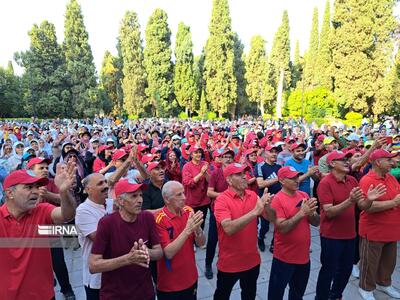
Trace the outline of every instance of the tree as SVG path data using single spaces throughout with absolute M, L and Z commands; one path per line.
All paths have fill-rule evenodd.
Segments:
M 303 75 L 302 77 L 303 65 L 302 59 L 300 56 L 300 49 L 299 42 L 297 39 L 296 43 L 294 55 L 294 58 L 291 71 L 292 77 L 292 81 L 291 86 L 292 88 L 296 88 L 299 81 L 302 80 Z
M 261 36 L 257 35 L 251 39 L 251 46 L 246 62 L 246 69 L 245 78 L 247 82 L 246 91 L 250 101 L 252 102 L 256 102 L 259 108 L 262 116 L 264 113 L 264 108 L 265 104 L 269 104 L 273 97 L 273 89 L 269 82 L 268 77 L 268 69 L 267 58 L 265 48 L 265 40 Z
M 99 102 L 97 95 L 97 91 L 96 72 L 91 48 L 88 42 L 88 34 L 85 27 L 80 5 L 78 4 L 77 0 L 70 0 L 67 5 L 64 29 L 65 27 L 65 37 L 63 45 L 65 54 L 67 75 L 69 81 L 71 93 L 71 106 L 74 117 L 91 116 L 98 112 Z
M 282 22 L 277 31 L 274 37 L 273 43 L 270 55 L 270 64 L 272 65 L 271 74 L 273 81 L 277 94 L 276 113 L 278 117 L 281 117 L 282 99 L 283 91 L 289 90 L 291 81 L 290 64 L 290 46 L 289 29 L 290 31 L 288 12 L 285 10 L 282 17 Z
M 0 105 L 2 109 L 0 111 L 0 117 L 10 117 L 23 116 L 24 113 L 22 97 L 22 92 L 19 79 L 14 73 L 13 67 L 10 61 L 6 69 L 0 67 Z
M 27 114 L 40 117 L 71 116 L 70 111 L 70 98 L 69 87 L 65 77 L 65 58 L 61 47 L 57 42 L 55 26 L 47 21 L 43 21 L 40 25 L 34 24 L 32 28 L 29 32 L 29 36 L 31 41 L 29 50 L 25 52 L 16 54 L 15 57 L 19 64 L 25 69 L 25 73 L 23 77 L 24 97 L 25 110 Z
M 103 59 L 102 68 L 100 74 L 100 87 L 102 95 L 102 102 L 103 110 L 107 113 L 112 112 L 112 114 L 116 116 L 121 114 L 123 111 L 123 96 L 121 84 L 121 71 L 118 67 L 118 62 L 117 64 L 118 57 L 114 57 L 109 51 L 106 51 Z
M 364 113 L 378 113 L 385 102 L 385 77 L 392 62 L 393 44 L 393 36 L 397 24 L 393 11 L 396 0 L 349 0 L 347 1 L 336 1 L 333 19 L 333 37 L 331 41 L 333 60 L 334 91 L 340 103 L 345 109 L 357 111 Z
M 332 55 L 330 47 L 330 39 L 332 32 L 331 26 L 330 7 L 330 2 L 331 1 L 327 0 L 326 3 L 321 32 L 320 36 L 317 60 L 315 67 L 315 76 L 317 81 L 319 85 L 325 87 L 330 90 L 332 90 L 332 80 L 331 71 Z
M 123 101 L 123 107 L 128 114 L 139 115 L 144 112 L 145 107 L 148 103 L 145 92 L 146 84 L 146 74 L 144 66 L 144 58 L 142 40 L 140 34 L 140 27 L 136 13 L 132 11 L 127 11 L 121 23 L 118 40 L 118 47 L 120 58 L 120 63 L 122 66 L 123 80 L 122 78 Z
M 319 40 L 318 23 L 318 10 L 315 6 L 312 21 L 312 28 L 310 38 L 310 42 L 305 63 L 304 77 L 304 84 L 307 88 L 314 87 L 318 84 L 316 76 L 316 64 L 318 53 Z
M 235 55 L 234 66 L 235 74 L 237 85 L 237 101 L 232 104 L 230 109 L 231 115 L 233 114 L 232 110 L 234 110 L 234 113 L 238 116 L 245 113 L 247 114 L 251 112 L 251 108 L 246 92 L 245 66 L 245 62 L 246 58 L 244 52 L 244 46 L 236 32 L 234 35 L 234 57 Z
M 376 114 L 381 114 L 383 113 L 391 115 L 395 115 L 399 116 L 400 112 L 400 55 L 400 51 L 398 51 L 393 64 L 384 80 L 384 85 L 381 98 L 379 102 L 374 103 L 373 112 Z
M 207 103 L 207 102 L 204 89 L 202 89 L 201 92 L 200 104 L 198 112 L 198 115 L 203 119 L 205 119 L 208 112 Z
M 235 61 L 233 33 L 231 29 L 231 19 L 229 13 L 228 0 L 213 0 L 213 5 L 211 21 L 209 27 L 210 35 L 207 41 L 205 49 L 204 75 L 207 99 L 209 102 L 211 110 L 218 113 L 221 118 L 237 100 L 237 83 L 234 68 Z
M 155 116 L 165 116 L 169 114 L 174 105 L 172 100 L 173 84 L 173 67 L 171 61 L 171 42 L 170 40 L 171 32 L 168 26 L 166 12 L 160 9 L 156 9 L 150 17 L 146 29 L 146 46 L 144 52 L 144 63 L 147 74 L 148 86 L 145 91 L 147 96 L 151 101 L 152 106 Z
M 178 26 L 178 31 L 176 36 L 175 59 L 174 86 L 174 92 L 179 105 L 185 109 L 186 114 L 193 112 L 197 101 L 197 91 L 196 80 L 194 72 L 194 60 L 192 51 L 193 45 L 189 26 L 187 26 L 181 21 Z

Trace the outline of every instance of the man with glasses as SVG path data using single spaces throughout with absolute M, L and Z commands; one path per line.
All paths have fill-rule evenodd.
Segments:
M 347 284 L 352 271 L 355 248 L 355 239 L 356 235 L 355 226 L 355 205 L 365 198 L 362 191 L 358 186 L 358 181 L 353 177 L 348 175 L 351 170 L 351 165 L 347 159 L 353 155 L 349 152 L 345 153 L 337 151 L 333 151 L 328 155 L 327 160 L 330 171 L 330 173 L 322 179 L 318 187 L 318 196 L 321 206 L 321 221 L 320 225 L 321 253 L 321 267 L 317 282 L 316 299 L 340 299 Z M 371 202 L 384 193 L 383 186 L 368 191 L 368 198 Z
M 205 266 L 205 276 L 208 280 L 213 278 L 212 263 L 215 255 L 216 247 L 218 241 L 217 230 L 214 212 L 214 201 L 219 194 L 223 192 L 228 188 L 228 184 L 223 174 L 223 169 L 233 162 L 234 156 L 234 152 L 228 148 L 225 148 L 221 154 L 222 162 L 222 166 L 213 170 L 211 174 L 209 183 L 208 187 L 207 196 L 212 199 L 208 233 Z
M 360 227 L 359 232 L 361 240 L 360 245 L 360 269 L 359 292 L 363 299 L 367 300 L 371 300 L 375 299 L 373 293 L 375 289 L 379 290 L 396 299 L 400 299 L 400 292 L 393 287 L 391 277 L 396 264 L 397 250 L 397 243 L 400 239 L 400 216 L 399 212 L 400 198 L 400 185 L 394 176 L 390 175 L 390 170 L 394 167 L 395 163 L 393 159 L 399 153 L 390 153 L 382 149 L 377 149 L 372 152 L 369 158 L 372 165 L 371 169 L 360 181 L 360 187 L 365 194 L 374 187 L 384 186 L 386 192 L 375 201 L 360 201 L 359 205 L 362 210 L 360 218 Z

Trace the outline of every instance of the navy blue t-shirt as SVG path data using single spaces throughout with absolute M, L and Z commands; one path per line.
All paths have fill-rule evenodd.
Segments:
M 262 163 L 258 163 L 255 169 L 255 176 L 258 177 L 262 177 L 264 180 L 277 178 L 277 175 L 278 171 L 281 167 L 281 165 L 277 164 L 270 165 L 265 162 L 260 162 Z M 278 193 L 281 189 L 281 184 L 278 182 L 268 187 L 268 189 L 269 193 L 274 194 Z M 262 196 L 264 192 L 264 188 L 262 189 L 258 189 L 258 193 L 260 197 Z

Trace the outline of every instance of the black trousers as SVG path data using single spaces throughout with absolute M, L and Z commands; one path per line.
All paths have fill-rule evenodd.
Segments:
M 86 300 L 98 300 L 100 299 L 99 295 L 100 289 L 93 289 L 87 286 L 84 286 L 86 294 Z
M 217 287 L 214 296 L 213 300 L 229 300 L 233 287 L 238 280 L 240 281 L 241 293 L 241 300 L 253 300 L 256 298 L 257 282 L 260 270 L 260 265 L 258 265 L 253 268 L 242 272 L 230 273 L 222 272 L 218 270 L 217 279 Z
M 208 204 L 203 206 L 198 207 L 194 207 L 193 209 L 195 213 L 198 211 L 202 211 L 203 213 L 203 220 L 204 220 L 202 224 L 201 223 L 201 228 L 204 229 L 206 217 L 207 217 L 207 212 L 210 207 L 210 205 Z
M 218 242 L 218 238 L 216 222 L 215 216 L 213 212 L 210 212 L 209 225 L 207 242 L 206 255 L 205 265 L 207 266 L 211 266 L 214 258 L 215 257 L 216 247 Z
M 184 290 L 175 292 L 167 292 L 157 291 L 157 296 L 158 300 L 196 300 L 197 298 L 197 280 L 196 283 L 192 286 Z
M 62 294 L 72 291 L 72 288 L 69 279 L 68 270 L 65 263 L 63 248 L 56 247 L 52 247 L 51 252 L 53 268 L 57 280 L 60 285 Z

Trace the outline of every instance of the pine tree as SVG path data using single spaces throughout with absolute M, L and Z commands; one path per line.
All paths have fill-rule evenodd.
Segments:
M 70 111 L 69 100 L 70 96 L 69 89 L 65 76 L 65 59 L 61 47 L 57 42 L 55 26 L 47 21 L 43 21 L 40 25 L 34 24 L 32 28 L 29 32 L 29 36 L 31 41 L 29 50 L 22 53 L 16 54 L 16 58 L 20 65 L 25 68 L 25 73 L 23 77 L 24 89 L 24 100 L 26 112 L 30 115 L 40 117 L 71 116 Z
M 251 39 L 251 46 L 246 62 L 246 70 L 245 77 L 247 82 L 246 91 L 250 101 L 252 102 L 256 102 L 259 108 L 261 115 L 265 114 L 264 113 L 264 108 L 266 103 L 269 107 L 269 104 L 273 97 L 273 87 L 269 84 L 268 75 L 268 69 L 267 58 L 265 48 L 265 40 L 261 36 L 257 35 Z
M 67 6 L 65 19 L 64 48 L 66 61 L 67 73 L 71 91 L 72 103 L 72 108 L 75 117 L 82 116 L 92 116 L 98 111 L 99 103 L 96 90 L 96 72 L 91 48 L 88 42 L 88 34 L 85 27 L 80 5 L 78 4 L 77 0 L 70 0 Z
M 316 77 L 316 64 L 318 53 L 319 34 L 318 29 L 319 24 L 318 23 L 318 10 L 315 6 L 312 21 L 312 26 L 310 38 L 310 42 L 305 63 L 304 78 L 304 85 L 308 88 L 315 87 L 318 83 Z
M 228 0 L 213 0 L 213 5 L 211 21 L 209 26 L 210 34 L 205 47 L 204 79 L 206 86 L 206 91 L 207 99 L 210 105 L 211 110 L 218 113 L 221 118 L 237 100 L 237 84 L 234 67 L 235 61 L 233 33 L 231 29 L 231 20 L 229 12 Z
M 173 81 L 173 69 L 171 61 L 171 42 L 170 40 L 171 32 L 168 26 L 166 12 L 160 9 L 156 9 L 150 17 L 146 29 L 146 46 L 144 52 L 144 63 L 147 74 L 148 87 L 146 89 L 146 96 L 150 99 L 155 116 L 166 116 L 170 113 L 174 106 L 172 101 Z
M 235 56 L 234 67 L 237 84 L 237 102 L 234 102 L 230 109 L 231 115 L 233 114 L 232 109 L 234 112 L 237 116 L 244 114 L 249 114 L 250 106 L 246 92 L 245 65 L 245 61 L 244 46 L 236 32 L 234 35 L 234 54 Z
M 123 107 L 128 114 L 139 115 L 144 112 L 144 107 L 148 104 L 145 92 L 146 84 L 146 74 L 144 66 L 144 58 L 142 42 L 140 34 L 140 27 L 136 13 L 132 11 L 127 11 L 121 23 L 118 41 L 118 47 L 123 76 L 122 82 L 123 98 Z
M 332 29 L 331 26 L 330 5 L 330 2 L 331 1 L 327 0 L 326 3 L 321 32 L 320 36 L 318 53 L 317 60 L 315 67 L 315 74 L 318 84 L 332 91 L 332 82 L 331 69 L 332 55 L 330 47 L 330 38 Z
M 385 81 L 384 77 L 391 64 L 393 49 L 393 37 L 397 24 L 393 11 L 396 1 L 392 0 L 349 0 L 347 1 L 336 1 L 333 19 L 333 27 L 334 33 L 331 43 L 333 57 L 334 91 L 341 105 L 348 110 L 354 110 L 363 113 L 378 113 L 385 102 Z
M 178 31 L 176 36 L 175 59 L 174 82 L 174 92 L 179 105 L 185 109 L 186 114 L 191 113 L 195 110 L 195 106 L 197 101 L 197 91 L 196 80 L 194 72 L 194 60 L 192 50 L 193 46 L 190 31 L 190 27 L 185 25 L 182 21 L 178 26 Z
M 120 115 L 123 110 L 123 96 L 121 84 L 121 77 L 119 68 L 117 63 L 118 57 L 114 57 L 109 51 L 106 51 L 103 59 L 101 72 L 100 73 L 100 87 L 103 92 L 104 90 L 104 98 L 102 102 L 103 108 L 106 112 L 111 112 L 115 116 Z
M 303 67 L 302 60 L 300 56 L 300 47 L 299 42 L 297 39 L 296 43 L 294 55 L 294 59 L 293 61 L 291 73 L 292 75 L 292 82 L 291 86 L 292 88 L 296 88 L 299 81 L 302 80 L 302 75 Z

